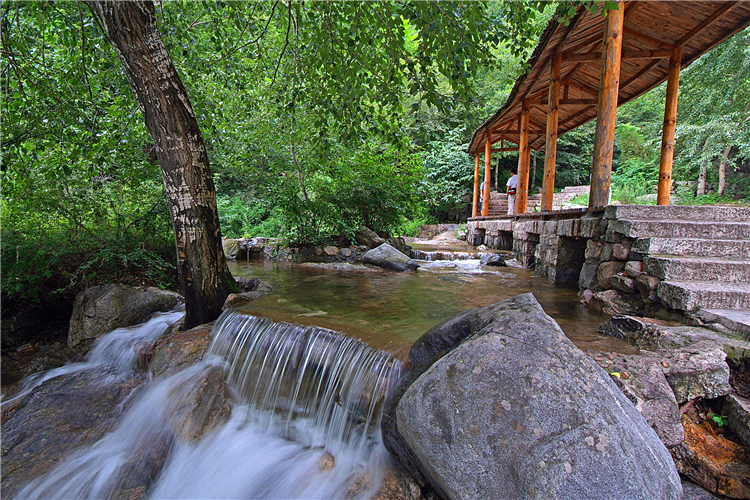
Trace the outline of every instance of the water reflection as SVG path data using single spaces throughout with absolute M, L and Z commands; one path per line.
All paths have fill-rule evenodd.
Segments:
M 576 290 L 558 286 L 533 274 L 532 270 L 515 268 L 488 268 L 479 265 L 478 260 L 425 262 L 417 272 L 400 273 L 380 270 L 332 270 L 284 262 L 252 261 L 229 263 L 232 275 L 257 277 L 272 284 L 275 291 L 243 306 L 242 312 L 269 317 L 276 320 L 315 325 L 347 333 L 363 340 L 376 347 L 384 349 L 403 359 L 410 345 L 429 328 L 463 310 L 491 304 L 527 292 L 533 293 L 546 312 L 556 320 L 570 339 L 582 349 L 635 352 L 627 343 L 597 333 L 597 327 L 609 317 L 585 308 L 578 303 Z

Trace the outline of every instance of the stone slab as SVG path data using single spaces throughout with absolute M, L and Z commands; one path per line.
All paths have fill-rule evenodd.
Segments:
M 727 417 L 727 422 L 730 429 L 738 436 L 748 449 L 750 449 L 750 400 L 742 397 L 736 394 L 729 394 L 726 397 L 722 406 L 722 411 Z
M 726 283 L 714 281 L 665 281 L 660 282 L 657 288 L 657 293 L 662 302 L 673 309 L 685 311 L 694 311 L 700 308 L 717 309 L 750 309 L 750 284 L 744 283 Z
M 750 239 L 750 223 L 744 222 L 722 222 L 701 220 L 692 221 L 654 220 L 611 220 L 608 225 L 608 230 L 632 238 L 656 237 L 669 238 L 696 238 L 742 240 Z
M 750 339 L 750 310 L 735 310 L 713 309 L 699 309 L 696 314 L 704 321 L 708 323 L 719 323 L 733 331 L 739 333 L 745 338 Z
M 750 207 L 726 207 L 704 206 L 659 206 L 637 205 L 612 205 L 605 208 L 604 219 L 621 220 L 625 219 L 638 220 L 653 220 L 657 219 L 683 221 L 709 220 L 737 222 L 744 222 L 750 220 Z
M 648 274 L 662 279 L 686 281 L 721 281 L 731 283 L 750 283 L 750 260 L 730 260 L 713 257 L 671 257 L 656 256 L 644 258 L 644 269 Z
M 687 256 L 698 256 L 732 258 L 738 259 L 743 258 L 750 258 L 750 241 L 746 241 L 715 239 L 709 240 L 699 239 L 647 237 L 637 239 L 631 250 L 632 252 L 642 255 L 664 255 Z

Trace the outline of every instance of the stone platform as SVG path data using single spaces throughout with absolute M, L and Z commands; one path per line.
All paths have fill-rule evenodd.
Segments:
M 734 330 L 745 323 L 702 319 L 697 310 L 750 310 L 750 207 L 612 205 L 599 212 L 576 210 L 548 212 L 520 216 L 470 219 L 467 228 L 468 241 L 493 248 L 511 250 L 525 267 L 533 267 L 539 275 L 558 283 L 577 283 L 585 299 L 596 297 L 595 304 L 613 313 L 647 313 L 665 307 L 688 314 L 700 321 L 732 325 L 726 327 Z

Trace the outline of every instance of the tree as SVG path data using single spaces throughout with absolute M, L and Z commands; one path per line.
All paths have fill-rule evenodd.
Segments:
M 220 314 L 225 298 L 236 286 L 224 259 L 213 179 L 204 142 L 187 93 L 166 49 L 157 26 L 153 2 L 140 1 L 126 2 L 87 1 L 88 5 L 117 54 L 142 110 L 148 130 L 153 140 L 161 169 L 174 229 L 179 281 L 186 300 L 185 328 L 213 320 Z
M 398 135 L 404 95 L 419 97 L 412 109 L 416 110 L 421 102 L 444 110 L 472 99 L 472 79 L 480 66 L 494 64 L 490 48 L 504 39 L 513 39 L 516 46 L 527 49 L 529 33 L 537 29 L 527 23 L 524 14 L 543 8 L 543 2 L 509 3 L 504 23 L 487 17 L 484 3 L 387 2 L 377 3 L 337 2 L 290 2 L 261 5 L 259 11 L 270 10 L 266 24 L 253 23 L 253 16 L 233 18 L 242 35 L 250 32 L 249 41 L 239 40 L 230 47 L 213 35 L 210 39 L 229 57 L 273 32 L 283 41 L 269 81 L 272 87 L 279 78 L 285 80 L 284 92 L 276 92 L 285 119 L 289 121 L 289 147 L 296 172 L 286 178 L 296 177 L 306 204 L 304 163 L 296 158 L 297 118 L 304 114 L 320 137 L 330 128 L 339 129 L 343 141 L 361 141 L 369 133 Z M 106 2 L 86 1 L 116 51 L 140 105 L 160 163 L 174 226 L 180 284 L 187 299 L 186 327 L 217 317 L 224 299 L 234 285 L 222 256 L 215 190 L 205 145 L 188 97 L 157 27 L 153 2 Z M 256 5 L 216 4 L 236 12 L 246 8 L 255 12 Z M 273 22 L 285 21 L 286 25 L 270 27 Z M 447 83 L 448 93 L 442 92 L 440 87 Z

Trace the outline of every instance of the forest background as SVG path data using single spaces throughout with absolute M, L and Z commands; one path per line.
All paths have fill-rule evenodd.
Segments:
M 474 11 L 466 26 L 480 27 L 491 52 L 466 71 L 465 86 L 450 85 L 456 79 L 434 68 L 436 60 L 461 60 L 462 43 L 424 48 L 425 30 L 446 30 L 446 25 L 422 23 L 419 33 L 408 19 L 420 12 L 405 12 L 393 27 L 372 8 L 340 13 L 357 16 L 348 33 L 341 22 L 332 29 L 334 11 L 292 11 L 292 2 L 167 2 L 156 6 L 161 32 L 195 109 L 213 170 L 222 232 L 225 237 L 277 236 L 293 244 L 318 244 L 350 235 L 363 223 L 377 231 L 413 235 L 424 223 L 451 222 L 466 216 L 473 183 L 473 160 L 464 152 L 472 131 L 504 102 L 556 6 L 551 6 L 519 22 L 503 3 L 494 2 Z M 85 7 L 73 2 L 4 2 L 2 8 L 2 201 L 2 310 L 24 303 L 42 303 L 68 312 L 72 296 L 86 286 L 111 281 L 175 286 L 174 238 L 159 166 L 139 108 L 115 54 Z M 681 74 L 674 175 L 676 181 L 697 181 L 704 172 L 706 194 L 696 196 L 696 188 L 685 188 L 678 196 L 679 203 L 750 203 L 750 30 L 745 30 L 696 61 Z M 656 187 L 665 85 L 618 109 L 612 197 L 624 203 L 644 202 Z M 588 183 L 594 123 L 559 137 L 556 188 Z M 414 55 L 397 71 L 383 63 L 394 32 Z M 507 153 L 492 161 L 501 190 L 517 158 Z M 536 151 L 531 191 L 539 189 L 544 155 Z M 317 63 L 318 58 L 340 57 L 337 68 Z M 459 33 L 465 27 L 459 22 L 450 28 Z M 446 11 L 458 4 L 444 3 Z

